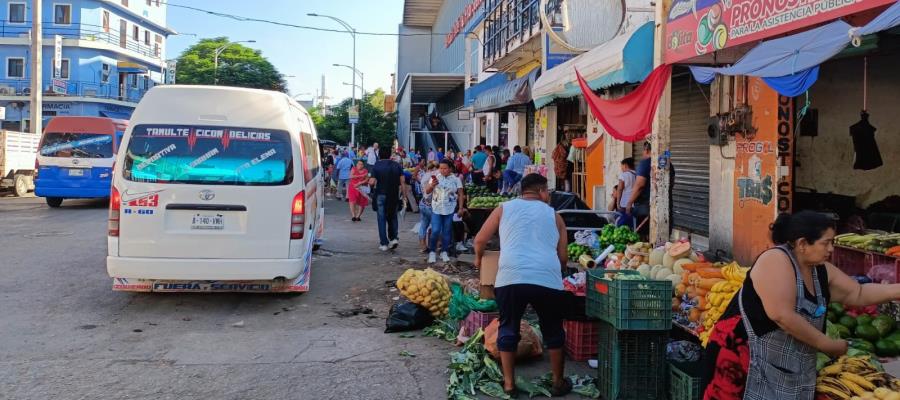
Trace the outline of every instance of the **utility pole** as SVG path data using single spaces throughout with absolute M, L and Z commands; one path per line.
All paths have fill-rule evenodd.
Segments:
M 31 132 L 39 135 L 42 131 L 42 46 L 42 0 L 33 0 L 32 5 L 32 23 L 33 23 L 31 35 L 32 40 L 31 51 L 31 94 L 30 103 L 31 125 Z

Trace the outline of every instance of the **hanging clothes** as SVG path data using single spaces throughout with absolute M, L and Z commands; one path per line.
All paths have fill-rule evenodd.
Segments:
M 875 169 L 883 165 L 883 162 L 874 136 L 877 129 L 868 122 L 869 114 L 864 111 L 861 114 L 861 120 L 850 127 L 850 134 L 852 138 L 855 154 L 854 169 L 865 170 L 870 170 Z

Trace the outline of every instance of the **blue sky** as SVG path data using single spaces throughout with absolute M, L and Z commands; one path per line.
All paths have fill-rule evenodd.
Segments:
M 344 20 L 358 31 L 396 33 L 402 17 L 402 0 L 168 0 L 168 25 L 178 32 L 194 34 L 198 36 L 180 35 L 169 37 L 166 57 L 172 59 L 201 38 L 227 36 L 232 41 L 253 39 L 257 42 L 244 45 L 261 50 L 282 74 L 297 76 L 287 79 L 292 94 L 313 93 L 319 88 L 322 74 L 326 74 L 326 86 L 330 104 L 351 96 L 351 86 L 344 86 L 341 82 L 351 82 L 351 72 L 349 68 L 332 67 L 334 63 L 352 65 L 352 40 L 348 33 L 312 31 L 253 22 L 240 22 L 173 6 L 179 4 L 225 13 L 302 25 L 339 29 L 340 25 L 330 19 L 310 17 L 306 13 L 328 14 Z M 396 70 L 397 37 L 357 35 L 357 68 L 365 75 L 365 90 L 370 91 L 378 87 L 389 91 L 391 80 L 390 74 Z M 314 95 L 301 95 L 299 99 L 310 99 Z

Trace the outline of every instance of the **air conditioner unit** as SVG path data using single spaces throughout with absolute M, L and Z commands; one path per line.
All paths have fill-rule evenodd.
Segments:
M 14 88 L 7 86 L 0 86 L 0 95 L 7 96 L 14 96 L 16 95 L 15 90 Z
M 22 90 L 22 95 L 29 96 L 30 96 L 31 92 L 31 88 L 29 87 L 27 87 Z

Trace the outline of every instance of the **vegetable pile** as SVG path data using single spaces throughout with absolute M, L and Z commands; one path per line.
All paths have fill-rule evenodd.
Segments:
M 616 227 L 612 225 L 605 225 L 601 231 L 600 240 L 600 247 L 605 248 L 611 245 L 615 245 L 615 252 L 620 253 L 624 252 L 628 244 L 631 244 L 639 241 L 639 237 L 637 233 L 631 230 L 629 227 L 625 226 Z
M 870 399 L 900 400 L 900 380 L 893 378 L 884 372 L 878 363 L 869 356 L 843 356 L 828 365 L 818 370 L 818 375 L 816 389 L 818 395 L 831 399 L 843 400 Z
M 582 245 L 575 243 L 570 243 L 567 248 L 569 260 L 577 260 L 581 255 L 586 254 L 591 255 L 593 258 L 594 254 L 593 249 L 587 246 Z
M 851 347 L 881 357 L 892 357 L 900 355 L 900 331 L 896 331 L 896 323 L 891 316 L 879 314 L 876 307 L 868 307 L 859 309 L 846 307 L 839 303 L 830 303 L 826 315 L 829 324 L 827 331 L 834 338 L 849 339 Z
M 884 234 L 879 234 L 875 233 L 863 235 L 852 233 L 848 233 L 835 236 L 835 243 L 842 246 L 855 248 L 862 250 L 883 253 L 889 256 L 900 257 L 900 233 Z

